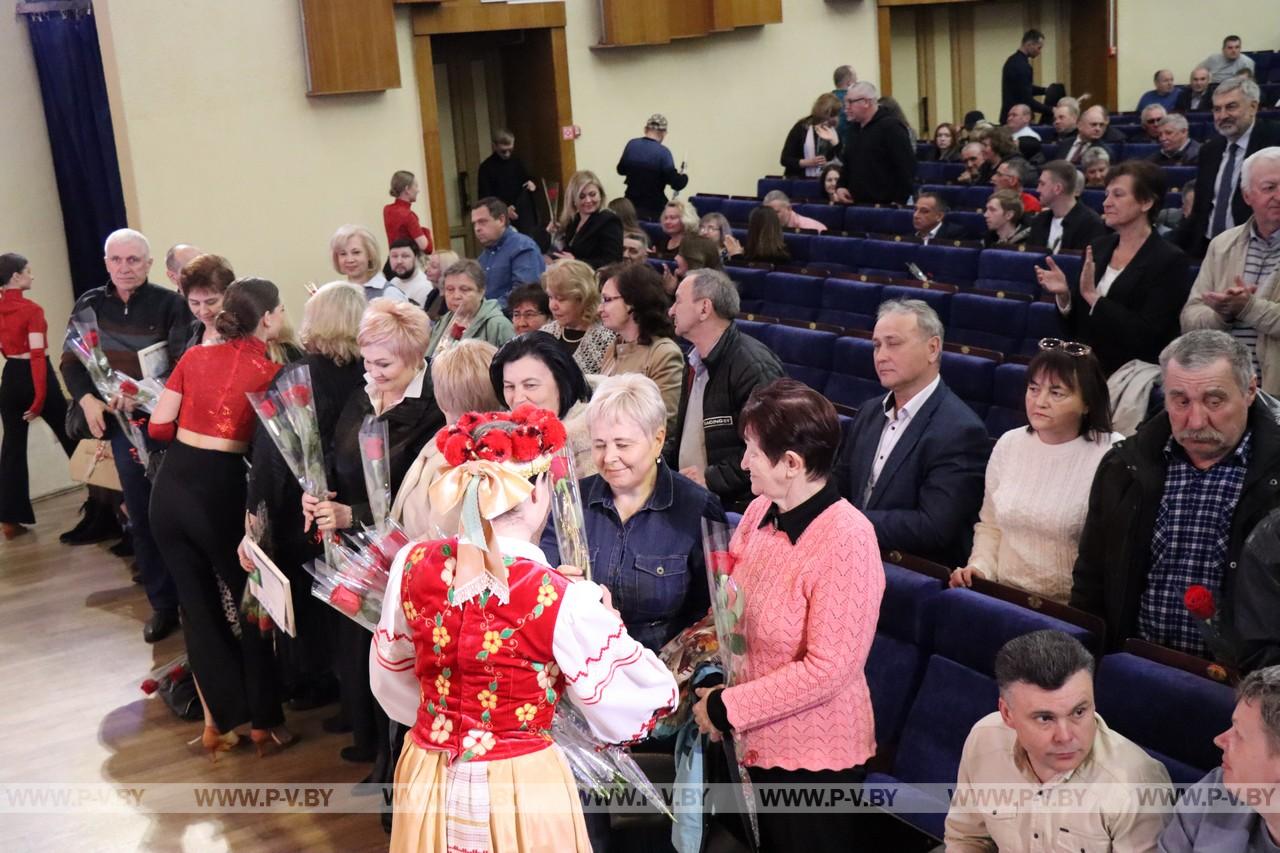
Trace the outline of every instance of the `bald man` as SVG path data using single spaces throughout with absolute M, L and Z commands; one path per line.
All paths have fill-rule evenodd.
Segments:
M 173 246 L 166 252 L 165 261 L 166 275 L 175 288 L 179 288 L 180 274 L 183 267 L 193 259 L 204 252 L 200 249 L 189 244 L 179 243 Z

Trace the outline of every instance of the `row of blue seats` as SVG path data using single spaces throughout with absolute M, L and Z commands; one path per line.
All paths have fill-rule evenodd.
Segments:
M 1143 160 L 1149 158 L 1159 150 L 1158 143 L 1146 140 L 1144 132 L 1140 131 L 1144 138 L 1115 143 L 1109 143 L 1105 145 L 1114 163 L 1126 160 Z M 925 175 L 928 167 L 959 167 L 939 171 L 948 176 L 943 180 L 954 180 L 963 169 L 963 164 L 947 162 L 941 163 L 924 159 L 932 154 L 932 147 L 931 143 L 917 143 L 917 179 L 922 180 L 932 180 Z M 1057 142 L 1044 142 L 1041 149 L 1046 160 L 1054 158 Z
M 954 212 L 984 208 L 988 199 L 994 190 L 989 186 L 977 186 L 925 184 L 919 188 L 918 192 L 934 192 L 944 199 Z M 1100 188 L 1090 188 L 1084 190 L 1079 198 L 1082 203 L 1101 215 L 1106 191 Z M 1178 208 L 1182 206 L 1181 182 L 1176 184 L 1171 182 L 1166 191 L 1163 202 L 1164 208 Z M 1164 169 L 1167 173 L 1176 172 L 1174 167 Z M 1194 180 L 1194 169 L 1186 180 Z M 1038 195 L 1037 191 L 1027 190 L 1030 195 Z
M 855 411 L 869 401 L 881 399 L 885 392 L 875 372 L 873 343 L 869 338 L 839 335 L 835 332 L 739 318 L 736 322 L 741 331 L 758 339 L 777 355 L 787 375 L 810 386 L 836 404 Z M 970 406 L 984 423 L 992 440 L 1010 430 L 1026 424 L 1024 397 L 1026 365 L 1019 363 L 1003 363 L 980 355 L 944 350 L 941 356 L 941 374 L 948 387 Z
M 830 231 L 851 233 L 892 234 L 909 234 L 913 232 L 912 210 L 907 208 L 888 208 L 871 206 L 799 203 L 792 205 L 799 214 L 821 222 Z M 761 205 L 761 200 L 701 195 L 696 195 L 690 200 L 701 217 L 713 212 L 722 213 L 734 226 L 746 226 L 752 211 Z M 964 229 L 964 239 L 981 240 L 987 229 L 983 214 L 970 210 L 957 210 L 950 214 L 948 220 Z
M 878 754 L 868 775 L 868 783 L 907 785 L 893 810 L 904 820 L 936 838 L 942 838 L 947 804 L 911 784 L 955 783 L 965 740 L 974 723 L 996 709 L 998 692 L 994 676 L 994 656 L 1007 641 L 1030 631 L 1049 629 L 1065 631 L 1096 651 L 1101 640 L 1087 628 L 968 589 L 946 589 L 940 580 L 886 562 L 886 585 L 874 641 L 865 667 L 874 711 Z M 1131 653 L 1121 652 L 1101 656 L 1095 675 L 1096 709 L 1112 730 L 1128 737 L 1165 765 L 1175 785 L 1193 783 L 1221 762 L 1212 738 L 1229 727 L 1235 700 L 1230 687 Z M 1151 708 L 1177 709 L 1177 713 L 1151 714 Z

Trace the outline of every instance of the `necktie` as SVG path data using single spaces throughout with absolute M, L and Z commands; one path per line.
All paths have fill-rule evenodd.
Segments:
M 1214 209 L 1209 237 L 1212 238 L 1225 230 L 1227 215 L 1230 209 L 1234 188 L 1233 175 L 1235 162 L 1239 146 L 1235 143 L 1229 143 L 1228 148 L 1228 157 L 1218 186 L 1214 204 Z
M 1085 140 L 1078 138 L 1071 152 L 1070 161 L 1073 164 L 1078 164 L 1081 156 L 1086 146 Z

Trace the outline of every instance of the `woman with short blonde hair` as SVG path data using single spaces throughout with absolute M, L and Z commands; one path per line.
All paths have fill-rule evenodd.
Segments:
M 346 224 L 337 229 L 330 240 L 331 259 L 335 271 L 346 277 L 347 281 L 363 287 L 367 301 L 384 296 L 399 301 L 408 300 L 399 288 L 388 282 L 381 269 L 382 260 L 376 239 L 370 230 L 360 225 Z
M 304 350 L 309 353 L 324 356 L 338 366 L 349 364 L 359 358 L 359 345 L 357 339 L 366 304 L 363 294 L 359 288 L 347 282 L 335 281 L 323 285 L 305 304 L 299 336 Z
M 601 295 L 594 270 L 584 262 L 576 260 L 560 260 L 551 264 L 543 275 L 542 282 L 548 294 L 550 309 L 553 319 L 541 329 L 552 335 L 574 359 L 585 374 L 600 373 L 606 353 L 616 336 L 600 323 L 599 314 Z
M 697 211 L 683 199 L 671 199 L 664 208 L 659 221 L 663 234 L 654 245 L 655 255 L 661 259 L 674 259 L 684 234 L 698 234 L 700 221 Z
M 357 342 L 361 348 L 376 346 L 385 348 L 408 365 L 419 364 L 423 359 L 430 334 L 430 323 L 424 312 L 412 303 L 395 301 L 383 298 L 374 300 L 369 303 L 359 327 Z

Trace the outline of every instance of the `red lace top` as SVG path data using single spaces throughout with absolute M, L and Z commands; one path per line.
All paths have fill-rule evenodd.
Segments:
M 29 355 L 31 372 L 35 395 L 29 411 L 39 413 L 43 408 L 47 390 L 46 369 L 47 323 L 42 308 L 34 302 L 25 298 L 21 290 L 7 288 L 0 291 L 0 352 L 7 358 Z
M 167 388 L 183 395 L 177 422 L 179 428 L 211 437 L 247 442 L 253 435 L 255 415 L 245 395 L 249 392 L 260 392 L 266 389 L 281 367 L 266 356 L 266 344 L 253 335 L 220 344 L 192 347 L 182 356 L 166 384 Z

